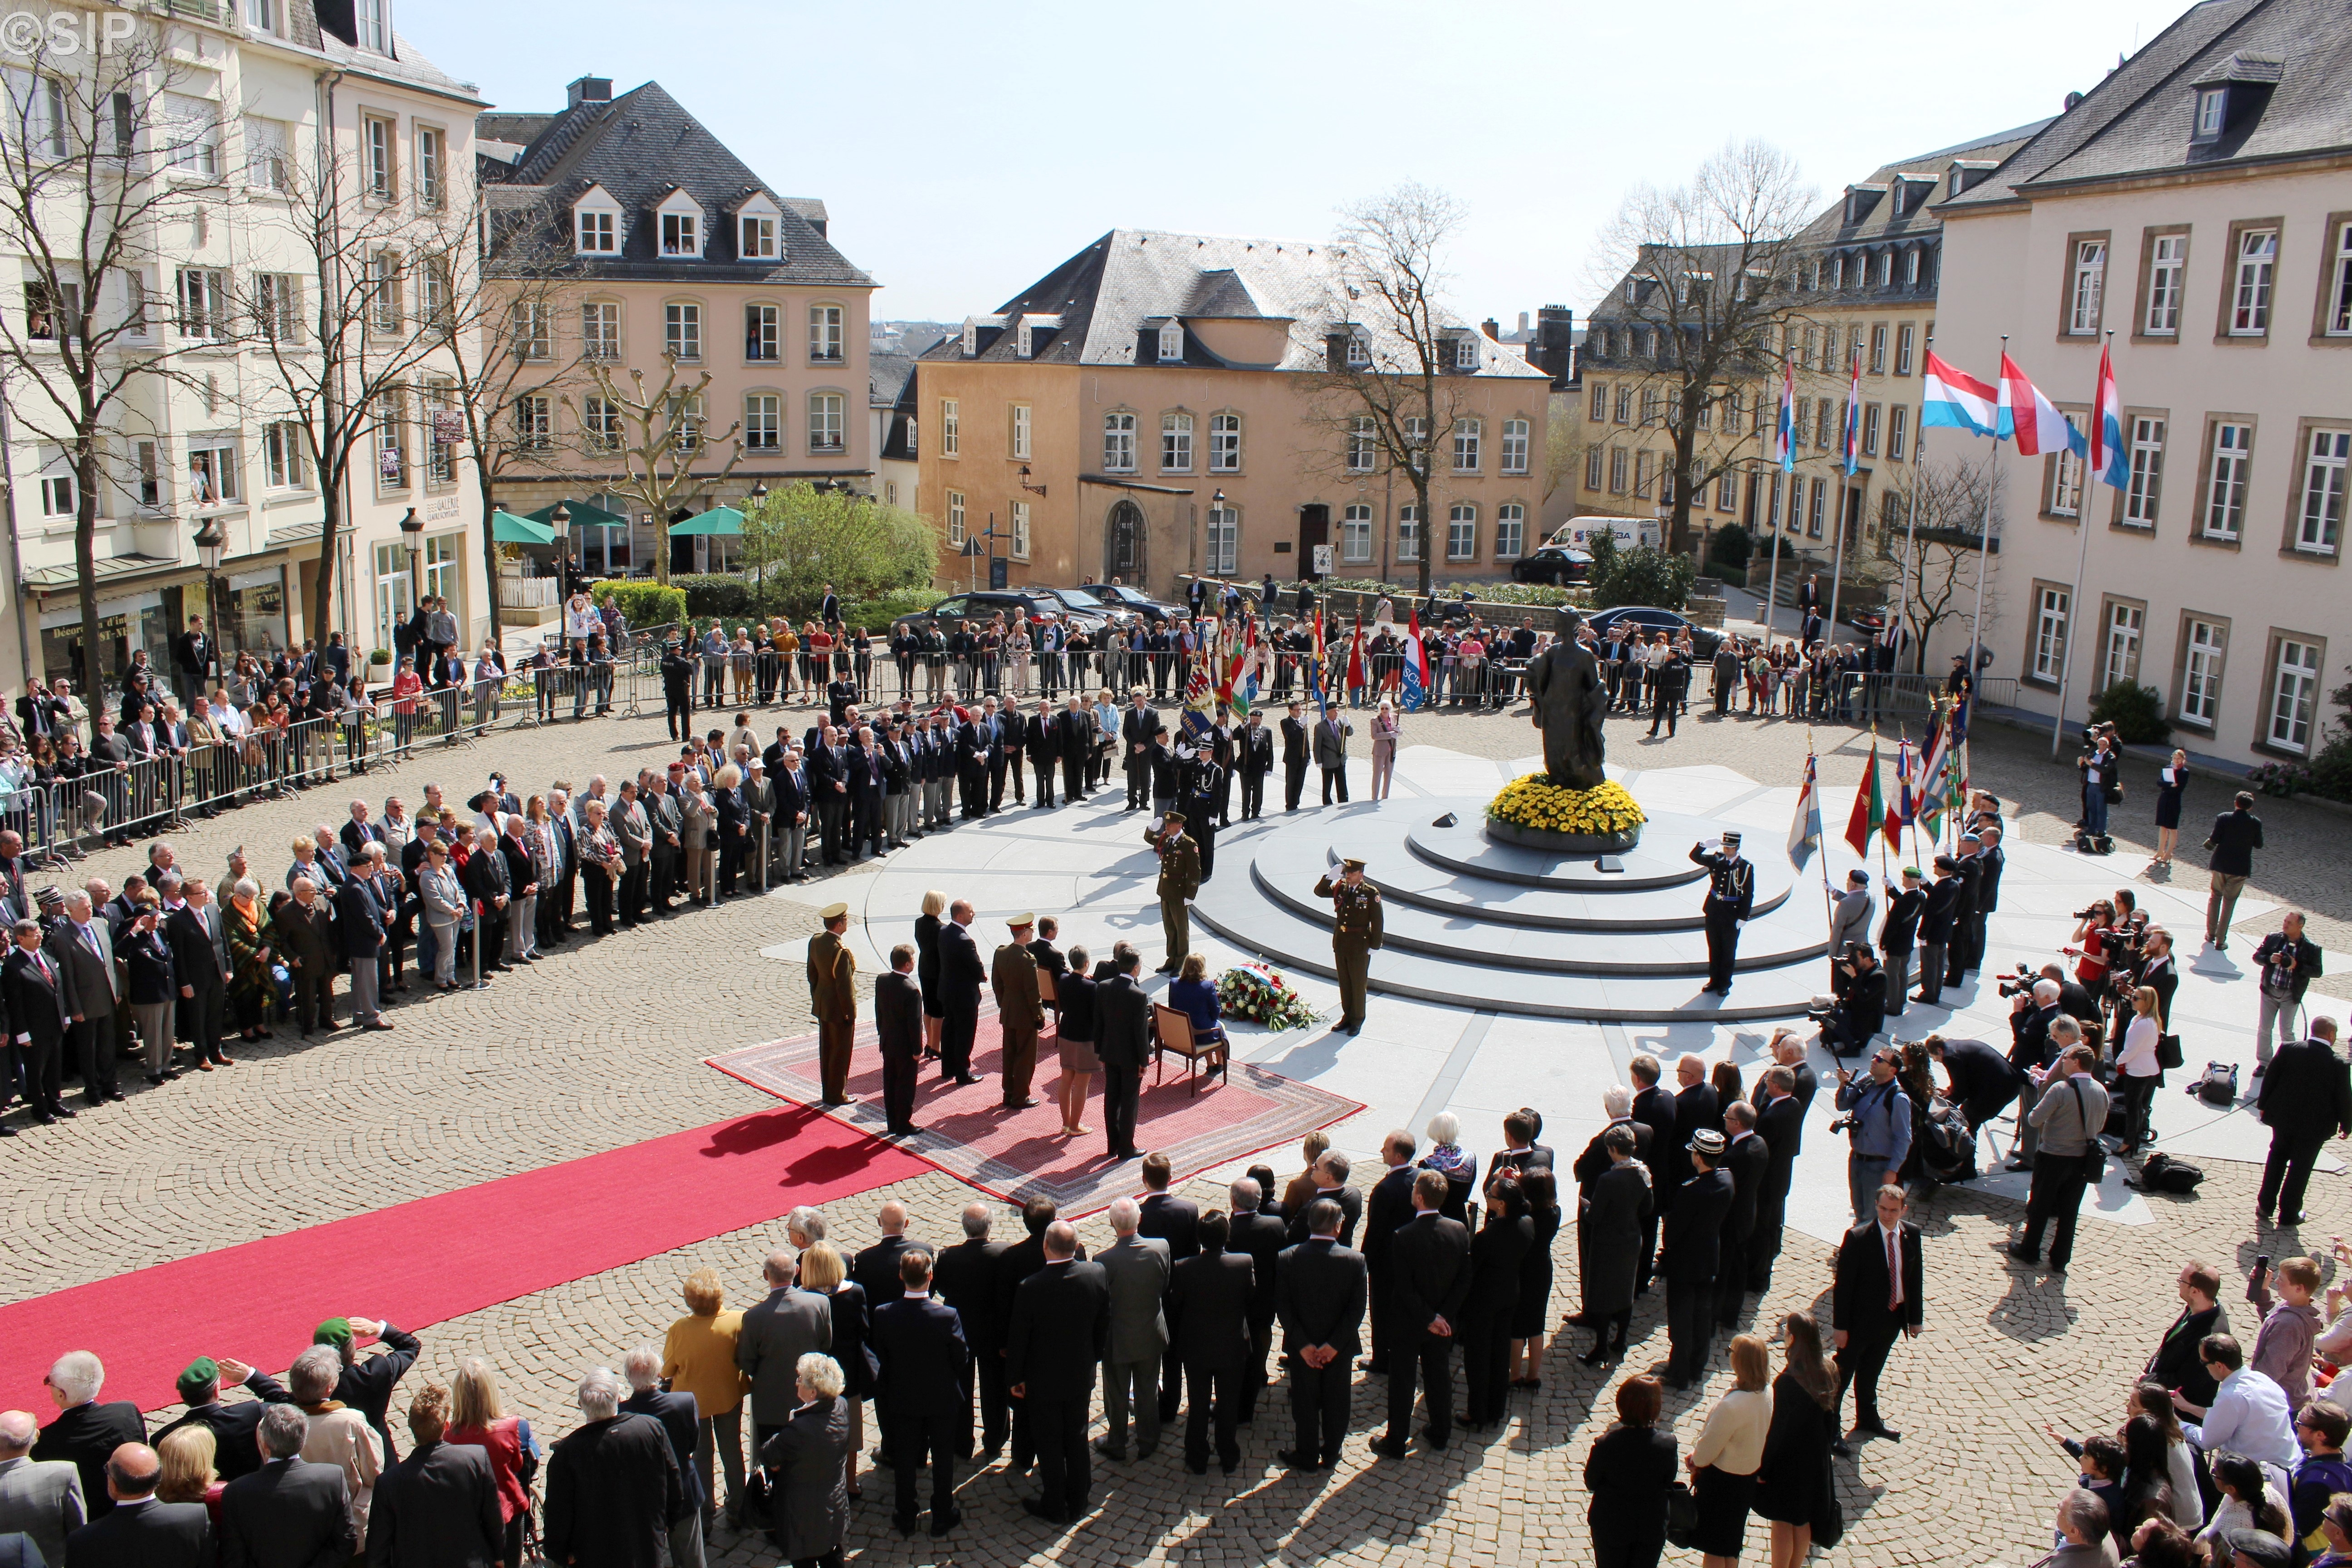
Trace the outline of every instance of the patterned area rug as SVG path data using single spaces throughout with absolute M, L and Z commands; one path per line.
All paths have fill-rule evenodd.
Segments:
M 1111 1161 L 1102 1126 L 1099 1073 L 1082 1120 L 1090 1132 L 1072 1139 L 1060 1131 L 1057 1051 L 1051 1027 L 1041 1037 L 1031 1109 L 1013 1112 L 1002 1109 L 1001 1044 L 994 1008 L 982 1012 L 972 1066 L 981 1081 L 966 1088 L 941 1081 L 936 1062 L 923 1064 L 914 1119 L 923 1131 L 892 1145 L 1009 1202 L 1041 1194 L 1054 1199 L 1063 1217 L 1076 1218 L 1143 1190 L 1139 1164 Z M 1181 1058 L 1168 1058 L 1160 1081 L 1147 1068 L 1139 1112 L 1138 1146 L 1168 1153 L 1175 1183 L 1263 1150 L 1297 1143 L 1309 1131 L 1335 1123 L 1362 1109 L 1360 1103 L 1235 1060 L 1229 1081 L 1204 1076 L 1194 1089 Z M 815 1035 L 760 1045 L 707 1058 L 709 1066 L 780 1099 L 814 1107 L 821 1091 Z M 828 1114 L 878 1138 L 885 1128 L 878 1043 L 870 1021 L 856 1036 L 848 1088 L 857 1100 Z

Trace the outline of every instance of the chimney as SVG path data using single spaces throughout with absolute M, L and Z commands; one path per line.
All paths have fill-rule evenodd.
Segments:
M 1573 372 L 1573 310 L 1563 305 L 1547 304 L 1537 312 L 1534 339 L 1528 346 L 1528 360 L 1552 378 L 1556 384 L 1569 380 Z
M 612 82 L 610 79 L 584 76 L 567 85 L 567 108 L 576 107 L 584 102 L 609 102 L 612 98 Z
M 1488 340 L 1499 342 L 1501 333 L 1498 321 L 1490 316 L 1482 322 L 1482 331 Z
M 1529 329 L 1529 312 L 1523 310 L 1518 313 L 1517 332 L 1524 338 Z

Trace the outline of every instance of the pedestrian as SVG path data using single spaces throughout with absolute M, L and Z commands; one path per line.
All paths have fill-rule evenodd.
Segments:
M 2022 1235 L 2007 1247 L 2010 1256 L 2031 1266 L 2040 1265 L 2043 1227 L 2054 1222 L 2049 1258 L 2050 1271 L 2060 1274 L 2067 1269 L 2084 1190 L 2106 1156 L 2099 1137 L 2105 1124 L 2109 1095 L 2095 1077 L 2095 1052 L 2072 1033 L 2053 1068 L 2047 1073 L 2033 1070 L 2041 1090 L 2031 1118 L 2039 1138 Z
M 2252 811 L 2254 797 L 2249 791 L 2237 792 L 2231 810 L 2218 816 L 2203 846 L 2212 852 L 2210 861 L 2210 886 L 2206 921 L 2206 945 L 2225 952 L 2238 899 L 2251 872 L 2252 852 L 2263 847 L 2263 824 Z
M 1614 1394 L 1617 1421 L 1594 1442 L 1583 1468 L 1583 1479 L 1590 1500 L 1587 1515 L 1598 1568 L 1655 1568 L 1664 1548 L 1669 1493 L 1675 1481 L 1676 1442 L 1671 1432 L 1658 1429 L 1664 1391 L 1657 1378 L 1645 1374 L 1625 1379 Z
M 1024 912 L 1007 921 L 1011 939 L 996 950 L 992 962 L 991 986 L 1000 1012 L 1003 1110 L 1023 1110 L 1037 1103 L 1029 1094 L 1035 1068 L 1038 1040 L 1045 1020 L 1037 960 L 1029 948 L 1035 928 L 1034 915 Z
M 1066 1221 L 1052 1220 L 1038 1237 L 1044 1264 L 1016 1285 L 1007 1321 L 1005 1362 L 1008 1394 L 1023 1402 L 1034 1445 L 1039 1493 L 1023 1500 L 1029 1514 L 1054 1523 L 1073 1523 L 1089 1505 L 1091 1480 L 1086 1430 L 1097 1365 L 1108 1342 L 1108 1282 L 1101 1266 L 1078 1258 L 1076 1229 Z
M 1205 1474 L 1213 1420 L 1215 1453 L 1224 1474 L 1235 1474 L 1241 1460 L 1236 1431 L 1244 1394 L 1240 1384 L 1249 1353 L 1248 1311 L 1253 1291 L 1253 1265 L 1248 1256 L 1226 1251 L 1231 1222 L 1224 1212 L 1212 1209 L 1198 1218 L 1198 1252 L 1172 1263 L 1167 1292 L 1168 1330 L 1171 1352 L 1182 1362 L 1192 1394 L 1185 1425 L 1184 1465 L 1192 1474 Z
M 494 1568 L 502 1562 L 504 1533 L 498 1489 L 488 1455 L 481 1448 L 446 1441 L 448 1391 L 438 1384 L 426 1383 L 413 1394 L 405 1418 L 415 1447 L 376 1482 L 367 1533 L 367 1560 L 372 1568 Z
M 1855 1393 L 1856 1426 L 1835 1447 L 1846 1453 L 1853 1437 L 1874 1436 L 1898 1442 L 1900 1434 L 1884 1424 L 1877 1402 L 1877 1383 L 1896 1338 L 1918 1336 L 1925 1321 L 1919 1229 L 1905 1218 L 1906 1201 L 1901 1187 L 1889 1185 L 1876 1192 L 1874 1215 L 1851 1227 L 1840 1243 L 1833 1273 L 1834 1324 L 1839 1376 L 1838 1404 L 1851 1384 Z
M 1688 858 L 1706 870 L 1710 883 L 1702 905 L 1708 954 L 1708 981 L 1702 993 L 1715 993 L 1727 998 L 1733 981 L 1739 933 L 1752 912 L 1755 882 L 1754 867 L 1740 858 L 1741 834 L 1727 830 L 1720 836 L 1718 851 L 1708 851 L 1703 843 L 1695 844 Z
M 911 1535 L 918 1521 L 916 1509 L 922 1469 L 928 1465 L 932 1476 L 930 1535 L 943 1538 L 961 1521 L 954 1493 L 956 1463 L 970 1449 L 971 1395 L 971 1350 L 960 1312 L 932 1295 L 934 1260 L 929 1251 L 910 1247 L 898 1258 L 902 1296 L 873 1310 L 872 1347 L 877 1361 L 877 1415 L 895 1443 L 893 1523 L 902 1535 Z
M 750 1383 L 736 1364 L 735 1352 L 743 1314 L 724 1310 L 724 1286 L 717 1270 L 704 1266 L 687 1275 L 682 1286 L 688 1314 L 670 1324 L 660 1352 L 659 1375 L 673 1392 L 691 1395 L 695 1399 L 698 1426 L 694 1461 L 697 1472 L 695 1489 L 701 1501 L 706 1542 L 718 1516 L 717 1471 L 722 1471 L 727 1484 L 727 1515 L 740 1529 L 746 1485 L 740 1410 Z
M 2352 1070 L 2337 1052 L 2338 1025 L 2333 1016 L 2312 1018 L 2308 1039 L 2281 1047 L 2256 1099 L 2256 1113 L 2271 1131 L 2271 1145 L 2257 1197 L 2257 1219 L 2269 1226 L 2274 1208 L 2280 1224 L 2292 1225 L 2303 1222 L 2305 1194 L 2315 1159 L 2329 1136 L 2352 1136 Z
M 1155 973 L 1174 975 L 1191 951 L 1189 913 L 1202 879 L 1200 853 L 1185 831 L 1184 814 L 1171 809 L 1162 814 L 1160 832 L 1146 836 L 1159 858 L 1157 890 L 1165 950 L 1164 961 Z
M 1077 1137 L 1091 1131 L 1082 1121 L 1093 1078 L 1103 1067 L 1095 1047 L 1097 982 L 1090 973 L 1091 955 L 1086 948 L 1074 946 L 1068 952 L 1066 972 L 1055 977 L 1055 1027 L 1058 1064 L 1057 1097 L 1066 1136 Z
M 1811 1554 L 1814 1531 L 1836 1508 L 1830 1447 L 1835 1437 L 1836 1378 L 1823 1353 L 1818 1322 L 1810 1312 L 1791 1311 L 1781 1320 L 1784 1366 L 1771 1385 L 1771 1415 L 1759 1470 L 1755 1510 L 1770 1522 L 1770 1568 L 1801 1568 Z
M 1459 1331 L 1466 1384 L 1464 1426 L 1477 1433 L 1490 1431 L 1503 1420 L 1507 1405 L 1513 1320 L 1519 1304 L 1519 1279 L 1534 1246 L 1535 1229 L 1517 1173 L 1507 1170 L 1493 1173 L 1485 1190 L 1485 1218 L 1472 1238 L 1471 1285 Z
M 2322 951 L 2305 935 L 2305 921 L 2302 912 L 2290 910 L 2281 916 L 2281 930 L 2265 935 L 2252 955 L 2258 977 L 2260 1002 L 2255 1044 L 2257 1061 L 2252 1073 L 2258 1078 L 2268 1072 L 2273 1054 L 2273 1030 L 2277 1046 L 2284 1047 L 2295 1038 L 2294 1026 L 2311 981 L 2322 975 Z
M 1736 1383 L 1712 1407 L 1684 1468 L 1691 1473 L 1697 1514 L 1696 1540 L 1705 1568 L 1733 1568 L 1743 1547 L 1748 1516 L 1757 1500 L 1757 1479 L 1773 1415 L 1773 1397 L 1766 1392 L 1769 1371 L 1768 1349 L 1760 1337 L 1744 1333 L 1732 1339 L 1728 1353 Z
M 2167 876 L 2177 848 L 2179 825 L 2186 787 L 2191 773 L 2186 750 L 2176 749 L 2159 773 L 2155 802 L 2156 848 L 2151 863 L 2165 868 Z
M 898 943 L 890 950 L 890 970 L 876 979 L 874 1008 L 877 1044 L 882 1061 L 886 1133 L 890 1136 L 911 1137 L 921 1131 L 912 1120 L 919 1082 L 925 1021 L 925 1003 L 922 988 L 915 978 L 916 949 L 911 943 Z
M 856 1027 L 855 957 L 842 939 L 847 925 L 848 905 L 837 900 L 818 911 L 823 928 L 809 940 L 806 961 L 813 1011 L 819 1026 L 819 1054 L 822 1105 L 831 1110 L 855 1101 L 846 1086 Z
M 1895 1047 L 1878 1047 L 1872 1055 L 1865 1078 L 1857 1078 L 1842 1066 L 1837 1070 L 1836 1107 L 1846 1114 L 1851 1146 L 1848 1162 L 1849 1196 L 1856 1223 L 1865 1223 L 1874 1211 L 1876 1190 L 1883 1185 L 1899 1185 L 1901 1171 L 1908 1152 L 1912 1132 L 1912 1106 L 1895 1076 L 1901 1058 Z
M 770 1540 L 794 1568 L 839 1568 L 850 1508 L 845 1470 L 853 1451 L 842 1368 L 828 1355 L 813 1352 L 800 1356 L 793 1371 L 796 1403 L 786 1421 L 762 1442 L 760 1460 L 772 1478 Z
M 1347 739 L 1353 731 L 1353 726 L 1337 713 L 1327 710 L 1313 728 L 1313 760 L 1321 772 L 1323 806 L 1332 805 L 1335 790 L 1339 804 L 1347 805 L 1349 798 Z
M 1343 1215 L 1340 1204 L 1317 1197 L 1302 1210 L 1307 1238 L 1283 1249 L 1277 1263 L 1277 1311 L 1290 1369 L 1295 1443 L 1276 1456 L 1290 1468 L 1309 1472 L 1330 1468 L 1338 1459 L 1349 1427 L 1354 1358 L 1361 1347 L 1360 1328 L 1367 1302 L 1368 1277 L 1363 1255 L 1339 1241 Z
M 1412 1194 L 1414 1215 L 1391 1243 L 1394 1262 L 1391 1298 L 1396 1322 L 1390 1368 L 1387 1430 L 1370 1445 L 1377 1455 L 1400 1459 L 1406 1457 L 1417 1377 L 1423 1387 L 1429 1418 L 1421 1434 L 1431 1449 L 1443 1451 L 1450 1439 L 1452 1424 L 1452 1353 L 1471 1286 L 1471 1239 L 1466 1227 L 1440 1213 L 1447 1194 L 1446 1178 L 1436 1171 L 1422 1171 L 1415 1175 Z

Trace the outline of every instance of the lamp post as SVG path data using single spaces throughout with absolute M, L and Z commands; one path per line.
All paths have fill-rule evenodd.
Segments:
M 567 506 L 560 500 L 550 515 L 549 521 L 556 535 L 556 559 L 559 593 L 559 658 L 568 654 L 568 602 L 571 591 L 571 573 L 569 565 L 571 514 Z
M 215 666 L 218 662 L 222 623 L 217 612 L 217 571 L 227 538 L 226 531 L 217 518 L 207 517 L 202 522 L 193 537 L 205 573 L 205 616 L 212 629 L 211 646 Z
M 408 558 L 410 569 L 411 611 L 420 607 L 422 603 L 421 576 L 421 560 L 422 540 L 425 525 L 415 507 L 406 510 L 398 525 Z M 394 628 L 386 627 L 385 636 L 391 638 Z

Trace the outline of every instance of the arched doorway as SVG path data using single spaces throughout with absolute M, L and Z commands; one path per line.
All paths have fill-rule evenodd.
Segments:
M 1121 497 L 1109 510 L 1105 531 L 1103 574 L 1106 580 L 1115 580 L 1130 586 L 1142 584 L 1145 565 L 1146 518 L 1140 507 L 1131 499 Z

